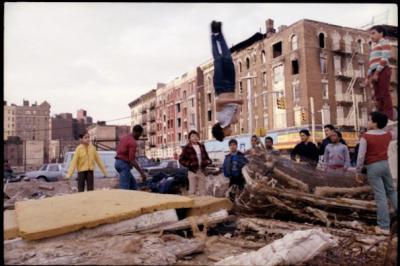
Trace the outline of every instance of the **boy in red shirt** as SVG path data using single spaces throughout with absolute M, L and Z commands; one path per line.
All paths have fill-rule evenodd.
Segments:
M 384 114 L 379 112 L 371 112 L 368 124 L 368 131 L 361 136 L 357 161 L 357 168 L 356 181 L 362 183 L 363 179 L 361 172 L 364 164 L 367 170 L 367 175 L 368 181 L 374 192 L 375 199 L 377 204 L 377 221 L 378 227 L 375 227 L 377 233 L 385 234 L 389 234 L 390 224 L 390 219 L 387 199 L 386 196 L 390 199 L 395 210 L 397 213 L 397 192 L 393 185 L 393 182 L 388 162 L 388 147 L 391 140 L 397 139 L 397 131 L 390 128 L 382 129 L 386 127 L 389 118 Z

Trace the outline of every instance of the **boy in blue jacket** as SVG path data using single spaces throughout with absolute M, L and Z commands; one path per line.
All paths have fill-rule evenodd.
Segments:
M 248 162 L 244 154 L 237 149 L 238 143 L 235 139 L 231 139 L 229 142 L 230 153 L 226 155 L 223 165 L 224 176 L 230 179 L 229 187 L 236 185 L 241 191 L 244 187 L 245 181 L 242 173 L 242 169 Z

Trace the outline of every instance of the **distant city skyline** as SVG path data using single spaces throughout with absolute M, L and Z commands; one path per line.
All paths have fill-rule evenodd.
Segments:
M 269 18 L 274 19 L 276 29 L 281 25 L 290 25 L 301 19 L 309 19 L 349 27 L 359 27 L 370 23 L 372 17 L 389 10 L 388 24 L 397 26 L 397 6 L 392 4 L 236 4 L 184 3 L 51 3 L 7 2 L 4 6 L 4 99 L 9 104 L 21 105 L 24 99 L 31 103 L 47 101 L 51 106 L 51 116 L 61 113 L 72 113 L 75 117 L 77 109 L 83 109 L 96 121 L 106 121 L 130 116 L 128 103 L 143 94 L 156 87 L 157 82 L 167 83 L 211 58 L 211 51 L 209 35 L 209 24 L 214 19 L 221 20 L 227 41 L 231 45 L 240 42 L 258 31 L 265 32 L 265 20 Z M 130 118 L 110 122 L 114 124 L 129 124 Z

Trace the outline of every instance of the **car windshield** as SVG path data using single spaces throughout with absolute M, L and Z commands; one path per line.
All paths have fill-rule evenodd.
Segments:
M 164 168 L 168 167 L 168 161 L 163 161 L 165 162 L 161 162 L 159 166 L 160 167 Z
M 47 167 L 47 164 L 43 165 L 39 170 L 40 171 L 45 171 Z

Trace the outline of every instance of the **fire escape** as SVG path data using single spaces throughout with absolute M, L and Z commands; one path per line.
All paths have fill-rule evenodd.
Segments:
M 346 48 L 343 48 L 343 43 L 339 41 L 339 44 L 334 45 L 332 50 L 339 55 L 345 55 L 345 57 L 350 58 L 343 72 L 341 71 L 335 74 L 336 78 L 343 81 L 348 82 L 346 90 L 342 95 L 337 96 L 338 105 L 346 106 L 350 108 L 347 114 L 344 118 L 343 125 L 352 125 L 357 132 L 360 127 L 360 119 L 359 104 L 361 101 L 362 95 L 357 94 L 355 90 L 355 85 L 362 86 L 364 85 L 359 81 L 362 80 L 362 70 L 354 70 L 353 65 L 353 60 L 359 60 L 358 56 L 362 55 L 359 46 L 354 50 Z

